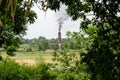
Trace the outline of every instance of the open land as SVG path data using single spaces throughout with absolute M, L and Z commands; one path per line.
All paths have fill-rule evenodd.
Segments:
M 29 65 L 36 65 L 38 63 L 51 63 L 52 61 L 52 52 L 47 51 L 43 52 L 41 51 L 39 52 L 15 52 L 16 55 L 12 57 L 8 56 L 6 53 L 2 52 L 1 55 L 3 58 L 7 58 L 8 57 L 14 60 L 16 60 L 14 61 L 22 65 L 26 64 Z

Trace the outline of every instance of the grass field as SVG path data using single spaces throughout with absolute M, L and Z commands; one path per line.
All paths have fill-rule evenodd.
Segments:
M 52 58 L 53 58 L 52 54 L 54 51 L 47 50 L 49 51 L 45 51 L 33 52 L 15 52 L 16 56 L 11 57 L 6 54 L 5 52 L 1 52 L 0 55 L 5 59 L 8 57 L 14 60 L 18 63 L 22 65 L 24 64 L 31 65 L 36 65 L 38 63 L 53 63 Z M 75 51 L 69 51 L 71 52 L 67 52 L 67 53 L 75 55 L 76 54 L 78 54 L 78 58 L 79 57 L 79 53 Z
M 2 52 L 1 55 L 3 58 L 9 57 L 10 58 L 14 60 L 20 64 L 24 65 L 22 64 L 34 65 L 38 63 L 51 63 L 52 61 L 52 52 L 47 51 L 45 52 L 15 52 L 16 56 L 11 57 L 6 54 L 7 53 Z

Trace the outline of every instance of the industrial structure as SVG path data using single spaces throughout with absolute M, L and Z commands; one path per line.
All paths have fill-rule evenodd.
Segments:
M 62 22 L 59 22 L 59 26 L 58 35 L 58 46 L 60 50 L 62 43 L 61 34 Z

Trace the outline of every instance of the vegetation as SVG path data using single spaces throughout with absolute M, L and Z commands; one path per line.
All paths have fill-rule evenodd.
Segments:
M 84 59 L 83 57 L 82 62 L 87 64 L 88 66 L 88 71 L 90 71 L 92 78 L 91 76 L 91 80 L 118 80 L 120 79 L 119 74 L 120 76 L 120 66 L 118 65 L 120 62 L 120 23 L 120 15 L 119 17 L 120 10 L 120 6 L 119 0 L 80 0 L 48 0 L 48 7 L 53 10 L 59 10 L 59 8 L 61 5 L 61 3 L 66 5 L 67 7 L 67 12 L 73 19 L 74 20 L 81 18 L 82 20 L 80 27 L 81 27 L 82 31 L 83 31 L 88 34 L 89 38 L 92 38 L 92 43 L 90 47 L 86 48 L 87 52 L 83 54 Z M 94 29 L 92 30 L 94 32 L 91 32 L 91 30 L 88 29 L 90 28 Z M 80 38 L 79 36 L 77 39 Z M 79 43 L 78 45 L 80 45 Z M 81 50 L 81 47 L 80 48 Z
M 28 23 L 32 24 L 30 23 L 34 23 L 34 22 L 37 17 L 35 12 L 31 10 L 30 9 L 33 5 L 32 1 L 30 5 L 29 3 L 29 10 L 28 9 L 27 1 L 26 3 L 24 0 L 0 0 L 0 24 L 1 22 L 0 27 L 0 47 L 2 47 L 7 51 L 8 55 L 12 55 L 10 56 L 14 55 L 13 52 L 18 48 L 21 43 L 21 40 L 20 40 L 23 35 L 24 35 L 27 28 L 26 24 Z
M 42 37 L 31 39 L 22 39 L 23 44 L 22 44 L 20 48 L 21 50 L 19 51 L 29 51 L 27 52 L 36 51 L 40 51 L 51 50 L 55 50 L 55 51 L 59 49 L 58 46 L 57 39 L 45 39 L 47 38 L 40 36 Z M 69 43 L 72 43 L 69 45 L 69 49 L 71 49 L 75 50 L 75 46 L 77 45 L 71 45 L 75 43 L 74 40 L 75 42 L 74 38 L 69 38 L 69 41 L 67 38 L 63 38 L 65 39 L 62 39 L 62 42 L 63 46 Z
M 54 62 L 47 64 L 44 63 L 45 59 L 48 60 L 46 59 L 50 60 L 48 58 L 44 58 L 43 61 L 39 60 L 36 61 L 40 61 L 35 65 L 32 65 L 31 67 L 31 63 L 29 64 L 25 63 L 21 65 L 21 64 L 16 63 L 17 60 L 24 60 L 25 58 L 31 60 L 39 59 L 40 58 L 41 60 L 41 56 L 43 59 L 44 55 L 46 57 L 47 55 L 52 57 L 53 56 L 51 54 L 41 53 L 42 54 L 34 53 L 21 53 L 20 51 L 19 56 L 9 58 L 4 58 L 4 60 L 0 62 L 0 73 L 3 73 L 0 75 L 0 79 L 3 80 L 7 79 L 12 80 L 12 79 L 17 80 L 21 80 L 19 79 L 24 80 L 24 79 L 31 80 L 59 80 L 63 79 L 61 80 L 80 80 L 78 79 L 85 80 L 89 80 L 90 76 L 87 72 L 84 71 L 86 67 L 84 66 L 86 65 L 79 65 L 78 62 L 79 62 L 79 53 L 73 54 L 73 52 L 58 52 L 53 54 L 54 56 L 54 58 L 55 62 Z M 55 54 L 60 54 L 58 55 L 60 56 L 56 55 L 58 57 L 55 59 Z M 75 60 L 71 61 L 70 58 L 72 59 L 72 58 Z M 62 58 L 59 57 L 62 56 Z M 3 55 L 5 56 L 4 53 Z M 65 54 L 66 56 L 63 55 Z M 37 57 L 40 56 L 39 58 Z M 31 55 L 31 59 L 30 57 Z M 77 57 L 78 57 L 77 59 L 76 57 Z M 69 66 L 68 64 L 69 62 Z
M 21 66 L 13 61 L 14 60 L 8 59 L 5 60 L 1 62 L 0 63 L 0 74 L 1 72 L 0 76 L 0 80 L 14 80 L 12 79 L 17 80 L 56 80 L 55 77 L 56 79 L 56 75 L 54 74 L 52 74 L 52 72 L 48 71 L 49 67 L 45 64 L 39 64 L 36 66 L 24 66 L 26 65 L 22 66 Z
M 29 79 L 33 78 L 37 80 L 70 80 L 103 80 L 120 80 L 120 65 L 119 67 L 120 61 L 120 8 L 120 4 L 119 0 L 40 0 L 42 1 L 36 0 L 29 0 L 26 2 L 23 0 L 4 0 L 0 0 L 0 11 L 1 9 L 0 14 L 0 26 L 0 45 L 6 49 L 8 54 L 12 54 L 9 52 L 11 52 L 15 51 L 18 46 L 19 43 L 20 45 L 20 35 L 24 34 L 24 33 L 26 29 L 25 24 L 29 22 L 32 23 L 34 22 L 36 15 L 34 12 L 29 9 L 32 7 L 33 1 L 41 6 L 41 9 L 45 11 L 49 8 L 52 10 L 59 10 L 60 6 L 63 4 L 67 6 L 66 12 L 67 12 L 69 16 L 71 16 L 73 20 L 81 19 L 80 30 L 81 28 L 80 32 L 68 33 L 67 32 L 68 37 L 72 37 L 73 41 L 68 42 L 62 46 L 62 50 L 57 52 L 54 52 L 53 56 L 54 56 L 53 60 L 55 60 L 55 64 L 43 65 L 39 67 L 32 69 L 28 67 L 22 67 L 17 64 L 13 62 L 9 62 L 5 61 L 0 62 L 0 71 L 4 74 L 0 74 L 1 79 L 18 79 L 16 80 L 23 79 Z M 44 50 L 42 51 L 52 47 L 48 47 L 49 43 L 48 44 L 48 40 L 43 37 L 38 38 L 40 39 L 35 39 L 35 42 L 31 43 L 36 47 L 37 47 L 37 50 Z M 72 52 L 70 49 L 74 49 L 78 51 L 80 52 L 78 53 Z M 12 75 L 19 76 L 17 77 L 13 77 Z M 29 52 L 32 49 L 28 49 Z M 11 66 L 11 65 L 15 65 L 16 66 Z M 14 8 L 13 4 L 15 4 Z M 29 75 L 33 75 L 32 77 Z M 25 17 L 22 16 L 24 15 Z

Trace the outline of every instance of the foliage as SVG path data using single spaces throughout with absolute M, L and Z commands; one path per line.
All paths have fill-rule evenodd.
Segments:
M 2 25 L 0 25 L 0 46 L 5 48 L 8 54 L 9 55 L 13 55 L 13 52 L 18 48 L 20 43 L 21 43 L 20 38 L 24 35 L 27 28 L 26 24 L 28 23 L 32 24 L 30 23 L 34 23 L 34 22 L 37 17 L 35 12 L 31 10 L 30 9 L 32 7 L 33 3 L 32 1 L 30 5 L 29 3 L 29 10 L 28 9 L 28 5 L 25 5 L 28 3 L 23 0 L 2 0 L 2 2 L 0 6 L 0 23 L 1 21 Z
M 92 42 L 91 46 L 87 48 L 87 53 L 83 54 L 83 58 L 84 57 L 82 61 L 83 63 L 85 62 L 88 66 L 87 70 L 88 69 L 91 73 L 92 77 L 91 76 L 91 80 L 119 80 L 120 78 L 120 66 L 118 65 L 120 62 L 120 24 L 120 15 L 119 17 L 120 9 L 120 4 L 119 0 L 55 0 L 57 1 L 52 0 L 48 0 L 48 8 L 52 9 L 53 10 L 58 10 L 61 5 L 61 3 L 66 5 L 67 7 L 67 13 L 75 20 L 79 18 L 81 18 L 82 21 L 80 26 L 83 31 L 88 34 L 89 38 L 91 38 Z M 76 44 L 79 46 L 80 44 L 81 43 Z M 80 49 L 82 48 L 80 47 L 79 47 Z M 92 30 L 93 32 L 90 31 Z M 93 31 L 92 29 L 93 27 Z
M 49 69 L 49 68 L 46 64 L 42 63 L 44 64 L 39 64 L 36 66 L 27 66 L 23 65 L 25 66 L 20 66 L 19 64 L 8 58 L 6 59 L 1 62 L 0 63 L 0 74 L 1 72 L 0 76 L 0 80 L 56 80 L 56 76 L 52 71 L 48 71 Z
M 81 36 L 79 36 L 79 33 L 74 33 L 74 36 L 77 41 L 76 48 L 77 49 L 82 49 L 82 63 L 83 63 L 88 66 L 86 67 L 89 73 L 90 71 L 91 75 L 91 80 L 119 80 L 120 78 L 120 65 L 119 67 L 120 61 L 120 16 L 119 17 L 120 11 L 120 1 L 118 0 L 45 0 L 45 4 L 44 5 L 44 0 L 41 0 L 43 8 L 47 8 L 46 7 L 56 11 L 57 10 L 59 10 L 59 6 L 60 8 L 61 4 L 65 4 L 67 7 L 66 11 L 72 18 L 74 20 L 81 18 L 82 22 L 81 22 L 80 26 L 83 31 L 85 31 L 85 36 L 87 33 L 88 37 L 89 38 L 85 38 Z M 0 29 L 0 43 L 2 47 L 4 42 L 6 42 L 6 38 L 8 38 L 8 36 L 15 35 L 17 34 L 17 36 L 13 36 L 18 38 L 18 34 L 22 33 L 22 30 L 24 33 L 25 27 L 24 29 L 23 25 L 26 24 L 26 18 L 21 17 L 24 13 L 24 10 L 22 10 L 26 8 L 21 9 L 20 5 L 22 4 L 21 2 L 23 1 L 19 0 L 21 4 L 18 4 L 19 8 L 17 12 L 22 13 L 17 15 L 21 16 L 17 18 L 16 17 L 17 24 L 11 24 L 11 22 L 15 19 L 11 20 L 11 15 L 9 14 L 5 15 L 4 14 L 6 12 L 10 13 L 11 11 L 6 8 L 6 6 L 4 10 L 5 3 L 3 2 L 7 2 L 6 0 L 2 1 L 2 7 L 0 7 L 1 13 L 0 11 L 0 15 L 4 15 L 2 16 L 0 16 L 0 26 L 4 21 L 4 29 L 2 26 Z M 75 67 L 75 70 L 71 71 L 73 69 L 66 69 L 70 66 L 69 64 L 74 58 L 71 59 L 69 55 L 66 56 L 66 53 L 63 52 L 60 54 L 64 56 L 58 60 L 64 65 L 63 68 L 60 72 L 61 73 L 63 69 L 64 74 L 61 76 L 68 76 L 67 78 L 63 77 L 61 78 L 66 79 L 76 79 L 76 72 L 74 71 L 78 71 L 81 69 L 76 69 L 79 66 L 77 65 Z M 81 60 L 78 60 L 77 64 L 82 65 L 83 64 L 79 64 L 81 61 Z M 13 52 L 14 48 L 12 47 L 10 47 L 12 50 Z M 37 3 L 38 0 L 34 0 Z M 42 46 L 39 46 L 40 50 Z M 20 23 L 23 21 L 23 22 L 21 25 Z M 16 27 L 16 26 L 20 26 L 21 27 Z M 83 39 L 82 43 L 80 40 L 82 40 Z M 28 10 L 25 11 L 26 12 L 28 12 Z M 80 74 L 83 75 L 83 73 Z M 6 19 L 7 16 L 7 21 Z M 47 6 L 46 4 L 47 2 Z M 73 75 L 74 73 L 74 77 Z
M 0 61 L 4 60 L 3 59 L 1 55 L 0 56 Z
M 44 51 L 48 49 L 49 47 L 49 45 L 47 39 L 43 37 L 40 37 L 37 39 L 32 40 L 31 45 L 32 46 L 36 48 L 37 48 L 38 52 L 39 51 L 43 50 Z
M 48 40 L 49 44 L 49 49 L 58 50 L 58 46 L 57 39 L 50 39 Z
M 9 59 L 5 60 L 1 62 L 0 63 L 0 74 L 1 72 L 0 76 L 0 80 L 8 80 L 9 79 L 10 80 L 14 80 L 12 79 L 17 80 L 23 79 L 27 79 L 30 77 L 28 75 L 22 67 L 13 61 L 12 61 Z
M 90 80 L 91 76 L 90 75 L 88 70 L 87 72 L 87 65 L 85 63 L 81 63 L 82 57 L 83 59 L 82 55 L 83 53 L 87 53 L 87 49 L 91 46 L 93 40 L 91 39 L 88 38 L 90 37 L 86 37 L 84 32 L 82 31 L 78 32 L 72 32 L 74 33 L 69 32 L 66 34 L 69 34 L 67 41 L 68 42 L 65 42 L 62 46 L 62 48 L 63 50 L 59 52 L 54 52 L 53 56 L 54 56 L 53 60 L 57 63 L 54 63 L 53 68 L 54 68 L 53 70 L 57 71 L 59 75 L 57 79 L 59 80 L 63 79 L 61 80 Z M 74 46 L 74 49 L 70 48 Z
M 26 48 L 28 49 L 25 51 L 30 52 L 32 51 L 32 48 L 28 47 L 30 48 Z
M 22 39 L 23 41 L 23 45 L 27 44 L 28 45 L 30 46 L 25 46 L 25 48 L 30 49 L 32 49 L 34 51 L 39 51 L 43 50 L 44 51 L 49 49 L 52 50 L 58 50 L 58 46 L 57 39 L 45 39 L 47 38 L 40 36 L 42 37 L 31 39 Z M 75 50 L 75 46 L 77 45 L 73 45 L 72 44 L 74 44 L 74 40 L 75 41 L 73 38 L 69 38 L 69 41 L 67 38 L 63 38 L 62 41 L 63 46 L 64 45 L 69 43 L 67 42 L 71 42 L 71 44 L 71 46 L 69 46 L 69 49 L 71 49 Z
M 79 53 L 78 52 L 74 53 L 76 52 L 70 52 L 63 51 L 59 52 L 54 52 L 53 56 L 54 56 L 53 60 L 56 62 L 53 64 L 52 63 L 53 71 L 58 73 L 59 74 L 57 78 L 58 80 L 62 80 L 60 79 L 65 80 L 90 80 L 90 75 L 86 70 L 87 66 L 84 64 L 80 64 L 81 62 L 81 58 Z

